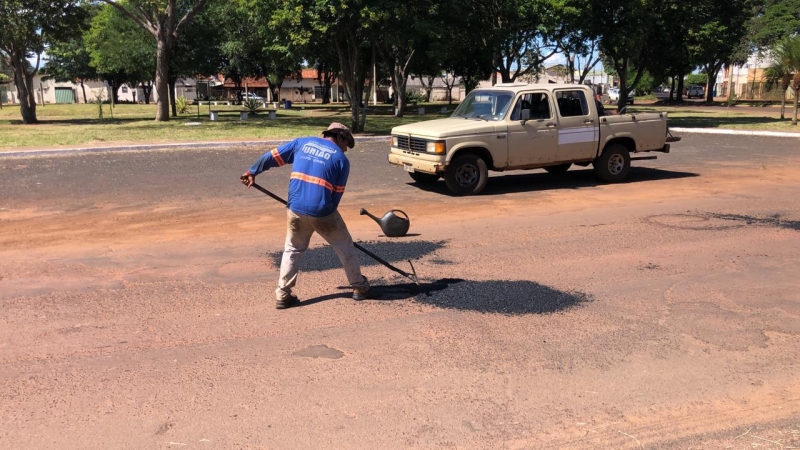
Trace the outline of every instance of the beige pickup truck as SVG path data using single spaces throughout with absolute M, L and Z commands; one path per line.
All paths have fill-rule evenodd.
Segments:
M 600 111 L 590 88 L 582 85 L 560 84 L 539 85 L 509 83 L 472 91 L 449 118 L 420 122 L 392 128 L 389 162 L 405 169 L 417 183 L 434 182 L 443 177 L 449 190 L 458 195 L 476 194 L 486 186 L 489 170 L 502 171 L 543 168 L 552 173 L 566 172 L 572 164 L 587 166 L 591 163 L 598 177 L 605 182 L 622 182 L 629 172 L 631 160 L 656 158 L 656 156 L 630 156 L 645 152 L 669 153 L 667 113 L 624 114 L 613 115 Z

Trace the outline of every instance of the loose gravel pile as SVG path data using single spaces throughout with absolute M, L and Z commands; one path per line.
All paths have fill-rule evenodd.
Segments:
M 474 281 L 455 279 L 443 279 L 430 283 L 423 283 L 418 287 L 412 283 L 397 284 L 373 287 L 380 296 L 377 300 L 391 300 L 412 299 L 421 303 L 443 308 L 486 313 L 496 313 L 510 315 L 539 314 L 551 313 L 567 309 L 592 300 L 586 293 L 561 291 L 530 281 L 495 280 L 483 281 Z
M 378 241 L 360 242 L 359 244 L 381 258 L 391 263 L 417 259 L 433 253 L 445 246 L 446 241 L 433 241 L 415 240 L 413 241 L 405 241 L 384 242 Z M 332 248 L 326 245 L 319 247 L 311 248 L 305 252 L 299 264 L 301 271 L 323 271 L 342 267 L 341 263 Z M 359 250 L 355 250 L 362 266 L 372 266 L 380 264 Z M 275 266 L 279 268 L 283 251 L 269 253 Z M 403 270 L 409 271 L 409 267 L 402 267 Z

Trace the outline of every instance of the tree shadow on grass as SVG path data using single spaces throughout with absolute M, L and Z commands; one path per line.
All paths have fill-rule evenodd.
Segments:
M 753 117 L 731 116 L 718 116 L 699 117 L 695 116 L 691 117 L 669 117 L 670 127 L 705 128 L 713 128 L 737 126 L 759 126 L 788 124 L 791 119 L 781 119 L 774 117 Z
M 466 311 L 514 316 L 532 314 L 549 314 L 575 307 L 592 300 L 591 295 L 580 292 L 561 291 L 532 281 L 520 280 L 502 280 L 474 281 L 450 278 L 427 283 L 421 283 L 419 287 L 413 283 L 406 283 L 387 285 L 376 285 L 371 288 L 377 297 L 374 301 L 410 300 L 439 308 Z M 336 293 L 301 302 L 299 306 L 306 306 L 326 300 L 349 297 L 348 293 Z
M 430 254 L 434 254 L 438 250 L 444 247 L 447 241 L 432 241 L 414 240 L 412 241 L 395 241 L 385 242 L 377 241 L 359 242 L 362 246 L 390 263 L 411 260 L 415 260 Z M 305 252 L 299 263 L 300 271 L 322 271 L 343 267 L 338 257 L 330 246 L 325 245 L 319 247 L 311 248 Z M 359 261 L 362 266 L 373 266 L 381 264 L 357 249 Z M 268 254 L 276 268 L 280 266 L 283 251 L 276 251 Z

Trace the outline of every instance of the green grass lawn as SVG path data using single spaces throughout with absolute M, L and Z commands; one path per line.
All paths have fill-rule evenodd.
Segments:
M 276 120 L 270 120 L 268 112 L 261 112 L 246 121 L 240 121 L 239 112 L 243 110 L 240 106 L 211 106 L 212 110 L 220 111 L 219 121 L 209 121 L 208 106 L 200 106 L 198 119 L 198 106 L 192 105 L 189 112 L 167 122 L 154 122 L 155 105 L 141 105 L 121 104 L 114 107 L 112 120 L 109 104 L 104 106 L 104 121 L 98 120 L 97 105 L 72 104 L 68 105 L 49 105 L 37 107 L 37 117 L 41 123 L 26 126 L 20 122 L 19 108 L 6 105 L 0 112 L 0 151 L 21 148 L 90 145 L 106 145 L 114 143 L 175 142 L 190 142 L 224 140 L 252 140 L 290 138 L 308 135 L 318 135 L 333 121 L 350 124 L 350 111 L 345 105 L 330 105 L 294 104 L 291 110 L 278 109 Z M 388 134 L 393 126 L 424 120 L 447 117 L 439 112 L 443 105 L 429 106 L 425 115 L 418 115 L 416 108 L 410 109 L 403 118 L 394 118 L 390 104 L 371 107 L 367 117 L 365 134 Z
M 239 120 L 240 106 L 211 106 L 212 109 L 221 111 L 219 121 L 209 121 L 207 105 L 199 107 L 192 105 L 189 112 L 167 122 L 154 122 L 155 105 L 140 105 L 122 104 L 115 107 L 112 114 L 109 105 L 104 105 L 104 121 L 97 120 L 97 105 L 70 104 L 37 106 L 38 125 L 21 125 L 19 106 L 5 105 L 0 111 L 0 151 L 18 148 L 36 148 L 89 145 L 105 145 L 123 143 L 188 142 L 228 140 L 256 140 L 290 138 L 307 135 L 318 135 L 332 120 L 350 124 L 350 110 L 344 105 L 294 104 L 291 110 L 278 109 L 276 119 L 271 121 L 265 111 L 246 121 Z M 790 119 L 781 120 L 773 108 L 678 106 L 640 105 L 630 106 L 630 112 L 668 111 L 672 127 L 695 127 L 774 130 L 800 132 L 800 127 L 790 126 Z M 425 115 L 419 115 L 416 107 L 409 107 L 403 118 L 393 117 L 391 105 L 370 106 L 364 134 L 386 135 L 393 126 L 446 117 L 438 111 L 446 104 L 427 104 Z
M 659 105 L 647 106 L 637 106 L 629 107 L 629 112 L 667 112 L 669 117 L 669 123 L 671 127 L 703 128 L 719 128 L 748 130 L 783 131 L 800 133 L 800 126 L 791 126 L 791 109 L 787 108 L 785 119 L 780 119 L 779 111 L 774 108 L 754 108 L 746 106 L 733 106 L 729 108 L 724 106 L 714 106 L 710 107 L 698 106 L 663 106 Z

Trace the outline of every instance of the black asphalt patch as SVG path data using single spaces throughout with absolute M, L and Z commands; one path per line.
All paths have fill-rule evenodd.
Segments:
M 739 228 L 753 225 L 778 227 L 800 231 L 800 221 L 783 219 L 780 214 L 775 214 L 765 217 L 759 217 L 739 214 L 721 213 L 687 213 L 681 214 L 664 214 L 649 216 L 644 219 L 645 222 L 662 227 L 698 231 L 715 231 Z
M 427 255 L 433 254 L 438 250 L 444 247 L 446 241 L 431 241 L 415 240 L 413 241 L 379 241 L 359 242 L 360 245 L 385 260 L 392 263 L 418 259 Z M 310 248 L 303 255 L 299 263 L 300 271 L 322 271 L 343 267 L 338 257 L 330 246 L 325 246 Z M 356 251 L 362 266 L 373 266 L 381 264 L 357 249 Z M 283 251 L 269 253 L 275 266 L 280 266 Z M 408 271 L 408 266 L 401 269 Z
M 378 301 L 412 299 L 421 303 L 447 309 L 509 315 L 542 314 L 553 313 L 574 307 L 591 300 L 591 295 L 579 292 L 569 292 L 551 288 L 532 281 L 518 280 L 503 280 L 473 281 L 457 279 L 442 279 L 431 283 L 422 283 L 419 287 L 412 283 L 373 286 Z
M 746 215 L 734 214 L 709 213 L 708 216 L 714 218 L 739 222 L 748 225 L 759 225 L 780 227 L 800 231 L 800 221 L 782 219 L 780 214 L 774 214 L 768 217 L 758 217 Z

